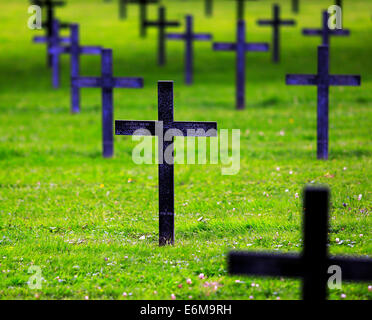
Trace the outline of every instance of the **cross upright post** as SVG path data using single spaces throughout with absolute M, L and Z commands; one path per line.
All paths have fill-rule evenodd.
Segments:
M 213 12 L 213 0 L 205 0 L 205 15 L 208 17 L 212 16 Z
M 237 3 L 237 21 L 244 20 L 245 6 L 245 1 L 257 1 L 255 0 L 235 0 Z
M 372 259 L 368 258 L 350 258 L 339 256 L 329 256 L 327 247 L 328 243 L 328 231 L 329 189 L 322 187 L 323 188 L 306 187 L 304 194 L 303 218 L 304 220 L 303 232 L 304 242 L 304 248 L 302 254 L 276 254 L 252 252 L 242 252 L 234 251 L 230 252 L 228 258 L 229 274 L 234 275 L 254 275 L 302 278 L 302 298 L 305 300 L 321 301 L 327 299 L 327 271 L 330 266 L 335 265 L 341 268 L 342 279 L 352 281 L 367 281 L 372 280 Z
M 272 59 L 274 63 L 278 63 L 280 59 L 280 27 L 284 25 L 295 25 L 295 20 L 281 20 L 280 17 L 280 6 L 274 3 L 273 8 L 273 19 L 271 20 L 259 20 L 256 22 L 260 25 L 269 25 L 273 27 L 273 35 L 272 39 L 273 45 L 273 54 Z
M 286 75 L 286 85 L 316 85 L 318 90 L 317 95 L 317 159 L 328 159 L 328 128 L 329 90 L 329 86 L 360 86 L 361 82 L 361 79 L 359 75 L 329 75 L 329 47 L 324 45 L 318 46 L 318 74 L 314 75 Z
M 256 51 L 265 52 L 269 50 L 269 45 L 266 43 L 249 43 L 245 42 L 245 20 L 240 20 L 237 24 L 237 43 L 213 43 L 213 49 L 217 51 L 236 51 L 236 108 L 241 110 L 245 108 L 245 53 L 248 51 Z
M 174 117 L 173 112 L 174 108 L 173 95 L 173 81 L 158 81 L 158 121 L 135 121 L 115 120 L 115 129 L 116 135 L 131 135 L 154 136 L 158 136 L 158 151 L 159 195 L 159 246 L 170 244 L 174 244 L 174 174 L 174 136 L 212 137 L 217 136 L 217 123 L 213 122 L 184 122 L 174 121 Z
M 330 41 L 330 36 L 349 36 L 350 34 L 350 30 L 346 29 L 340 29 L 330 30 L 328 26 L 328 17 L 329 17 L 328 13 L 325 9 L 322 13 L 322 27 L 321 29 L 317 29 L 305 28 L 302 30 L 303 35 L 308 36 L 321 36 L 322 38 L 322 44 L 325 45 L 329 45 Z
M 167 21 L 166 18 L 166 10 L 164 6 L 160 6 L 158 10 L 158 20 L 156 21 L 145 21 L 144 24 L 145 27 L 157 27 L 158 29 L 158 64 L 161 66 L 165 65 L 166 61 L 166 28 L 169 27 L 175 27 L 180 25 L 179 22 L 175 21 Z
M 71 80 L 73 88 L 102 88 L 102 130 L 103 152 L 103 157 L 108 158 L 112 157 L 114 152 L 113 137 L 113 88 L 143 88 L 143 78 L 123 78 L 113 77 L 112 49 L 101 49 L 101 77 L 75 77 Z
M 70 37 L 59 37 L 59 22 L 56 18 L 53 21 L 52 33 L 50 37 L 46 36 L 37 36 L 32 40 L 36 43 L 48 43 L 48 55 L 51 59 L 52 73 L 52 84 L 55 89 L 60 88 L 60 57 L 58 56 L 62 53 L 58 50 L 53 54 L 53 51 L 62 43 L 70 43 Z
M 292 0 L 292 12 L 296 13 L 296 15 L 299 11 L 299 0 Z
M 335 4 L 341 8 L 342 8 L 342 0 L 336 0 L 335 3 Z
M 200 33 L 198 34 L 193 32 L 193 17 L 190 15 L 186 15 L 186 32 L 181 34 L 177 33 L 173 33 L 167 34 L 167 39 L 174 40 L 184 40 L 186 45 L 185 56 L 185 83 L 190 86 L 193 82 L 193 55 L 194 57 L 193 50 L 193 42 L 197 40 L 202 41 L 208 41 L 212 39 L 211 34 L 204 34 Z

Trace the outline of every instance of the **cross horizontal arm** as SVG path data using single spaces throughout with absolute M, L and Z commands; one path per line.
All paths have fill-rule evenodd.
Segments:
M 281 22 L 280 20 L 280 25 L 295 25 L 296 23 L 296 21 L 294 20 L 282 20 Z
M 317 85 L 317 76 L 315 75 L 295 74 L 289 74 L 291 75 L 286 75 L 286 84 L 289 85 Z
M 268 51 L 269 49 L 269 45 L 266 43 L 246 43 L 245 46 L 245 51 Z
M 320 29 L 310 29 L 306 28 L 302 30 L 302 34 L 305 35 L 322 35 L 322 32 L 324 32 Z
M 43 43 L 48 42 L 49 37 L 43 36 L 36 36 L 33 38 L 33 42 L 36 43 Z
M 173 21 L 162 22 L 152 21 L 145 21 L 143 24 L 146 26 L 163 26 L 161 25 L 168 26 L 179 26 L 180 24 L 179 22 Z
M 96 55 L 101 54 L 102 48 L 103 47 L 95 46 L 84 46 L 80 47 L 80 53 L 83 54 L 89 54 Z
M 273 21 L 271 20 L 260 19 L 262 20 L 257 20 L 257 24 L 260 25 L 272 25 L 273 23 Z
M 330 30 L 329 33 L 334 36 L 346 36 L 350 35 L 350 30 L 348 29 L 338 29 L 334 30 Z
M 185 35 L 184 34 L 170 33 L 171 34 L 167 34 L 167 39 L 176 40 L 181 40 L 185 39 Z
M 114 82 L 113 87 L 118 88 L 142 88 L 143 86 L 143 78 L 131 78 L 127 77 L 129 78 L 114 78 Z
M 41 6 L 39 7 L 48 6 L 52 6 L 50 7 L 59 6 L 63 6 L 67 3 L 63 1 L 44 1 L 36 0 L 31 2 L 33 3 L 33 4 Z
M 197 40 L 203 41 L 203 40 L 207 41 L 212 39 L 212 35 L 210 34 L 203 34 L 199 33 L 201 34 L 194 34 L 193 37 L 196 41 Z
M 36 43 L 43 43 L 51 41 L 54 38 L 43 36 L 36 36 L 33 38 L 33 42 Z M 68 43 L 70 42 L 70 38 L 68 37 L 62 37 L 58 38 L 58 41 L 62 43 Z
M 71 84 L 76 87 L 85 88 L 83 87 L 92 88 L 101 87 L 101 78 L 97 77 L 77 77 L 71 79 Z
M 189 122 L 175 121 L 177 122 L 173 122 L 168 125 L 165 122 L 164 126 L 164 130 L 171 129 L 177 129 L 175 136 L 182 136 L 205 137 L 213 137 L 217 136 L 217 123 L 215 122 Z M 183 133 L 182 134 L 178 132 L 177 132 L 178 130 Z
M 335 86 L 360 86 L 361 84 L 361 77 L 358 75 L 330 75 L 329 78 L 329 84 Z
M 70 47 L 64 46 L 53 46 L 49 48 L 48 52 L 51 54 L 58 54 L 69 53 L 70 51 Z
M 120 120 L 116 120 L 115 123 L 115 134 L 118 135 L 134 135 L 135 132 L 139 135 L 143 136 L 148 135 L 155 136 L 155 131 L 156 121 L 132 121 Z M 138 131 L 143 129 L 143 132 Z
M 229 274 L 251 275 L 274 276 L 297 277 L 301 276 L 301 258 L 299 255 L 281 254 L 255 253 L 234 252 L 229 252 L 228 261 Z
M 220 42 L 218 43 L 213 43 L 213 50 L 222 51 L 232 51 L 236 50 L 236 44 L 234 43 L 226 43 Z

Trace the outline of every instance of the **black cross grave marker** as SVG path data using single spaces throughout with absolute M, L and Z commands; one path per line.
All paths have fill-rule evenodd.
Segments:
M 245 1 L 258 1 L 256 0 L 233 0 L 237 2 L 237 20 L 244 20 L 245 6 Z
M 166 61 L 166 28 L 169 27 L 175 27 L 180 25 L 179 22 L 175 21 L 167 21 L 166 18 L 166 11 L 165 7 L 161 6 L 158 10 L 158 20 L 156 21 L 145 21 L 144 24 L 145 27 L 157 27 L 158 29 L 158 64 L 161 66 L 165 65 Z
M 237 56 L 236 61 L 236 109 L 245 109 L 245 53 L 248 51 L 268 51 L 270 46 L 266 43 L 249 43 L 245 42 L 245 20 L 240 20 L 237 24 L 237 43 L 213 43 L 213 49 L 219 51 L 236 51 Z
M 55 7 L 61 7 L 63 6 L 67 3 L 63 1 L 43 0 L 33 0 L 32 3 L 46 9 L 46 19 L 42 24 L 42 25 L 46 25 L 46 34 L 47 38 L 52 36 L 53 26 L 53 22 L 55 19 L 55 13 L 54 11 Z M 70 27 L 68 23 L 59 23 L 59 26 L 61 29 Z M 49 53 L 47 58 L 48 58 L 47 64 L 50 68 L 52 65 L 52 59 Z M 47 49 L 49 49 L 49 43 L 47 43 Z
M 158 137 L 158 144 L 159 164 L 158 168 L 159 172 L 159 245 L 174 244 L 174 148 L 173 144 L 174 140 L 174 136 L 212 137 L 217 135 L 217 122 L 186 122 L 174 121 L 173 110 L 174 112 L 173 91 L 173 81 L 158 81 L 158 121 L 129 121 L 119 120 L 115 121 L 115 129 L 116 135 L 149 135 Z
M 325 45 L 329 45 L 330 40 L 330 36 L 346 36 L 350 35 L 350 31 L 347 29 L 340 29 L 330 30 L 328 26 L 328 17 L 329 17 L 328 13 L 325 9 L 322 13 L 322 28 L 320 29 L 316 29 L 304 28 L 302 32 L 304 34 L 302 35 L 311 36 L 321 36 L 322 38 L 322 44 Z
M 50 48 L 50 53 L 57 59 L 53 59 L 53 78 L 57 78 L 55 81 L 59 83 L 60 76 L 59 69 L 59 55 L 65 53 L 70 54 L 70 75 L 71 79 L 75 78 L 80 76 L 80 56 L 84 54 L 87 55 L 100 55 L 102 50 L 101 46 L 80 46 L 79 28 L 79 24 L 70 24 L 70 46 L 61 46 L 58 42 Z M 75 86 L 71 85 L 71 112 L 76 113 L 80 112 L 80 88 Z
M 273 54 L 272 59 L 275 63 L 279 62 L 280 58 L 280 27 L 284 25 L 295 25 L 295 20 L 281 20 L 280 17 L 280 6 L 274 3 L 273 8 L 273 19 L 271 20 L 259 20 L 256 22 L 260 25 L 269 25 L 273 27 L 273 36 L 272 40 L 273 44 Z
M 351 258 L 328 255 L 328 222 L 329 190 L 326 188 L 313 188 L 307 187 L 304 193 L 304 212 L 303 216 L 304 222 L 303 232 L 304 240 L 304 248 L 302 254 L 298 255 L 292 254 L 279 254 L 239 252 L 237 251 L 230 252 L 228 257 L 229 273 L 233 275 L 250 275 L 292 277 L 299 277 L 303 279 L 302 296 L 303 300 L 325 300 L 327 297 L 327 280 L 329 276 L 327 273 L 329 267 L 335 265 L 341 267 L 342 280 L 357 281 L 367 281 L 372 280 L 372 259 L 364 258 Z
M 167 34 L 167 38 L 173 40 L 184 40 L 186 45 L 185 56 L 185 84 L 191 85 L 193 81 L 193 42 L 197 40 L 202 41 L 208 41 L 212 39 L 211 34 L 201 34 L 193 33 L 193 17 L 190 15 L 186 15 L 186 32 L 183 34 L 175 33 Z
M 318 89 L 317 108 L 317 159 L 328 159 L 328 123 L 329 95 L 329 86 L 359 86 L 361 83 L 361 79 L 359 75 L 329 75 L 329 47 L 324 45 L 318 46 L 318 74 L 314 75 L 286 75 L 286 85 L 316 85 Z
M 121 78 L 113 77 L 112 49 L 102 49 L 101 54 L 101 77 L 76 77 L 72 79 L 72 86 L 78 88 L 102 88 L 102 127 L 103 149 L 103 157 L 108 158 L 113 156 L 113 88 L 143 88 L 143 78 Z
M 52 48 L 56 48 L 60 46 L 61 43 L 70 43 L 70 37 L 59 37 L 59 21 L 54 18 L 52 26 L 52 32 L 51 36 L 35 36 L 33 40 L 36 43 L 48 43 L 48 55 L 51 59 L 52 73 L 52 83 L 53 87 L 57 89 L 60 85 L 59 77 L 60 71 L 59 73 L 60 65 L 59 52 L 56 52 L 56 54 L 52 54 Z

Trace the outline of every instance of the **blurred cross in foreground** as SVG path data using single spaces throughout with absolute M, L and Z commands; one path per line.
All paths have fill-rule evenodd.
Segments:
M 174 143 L 174 136 L 211 137 L 217 136 L 217 122 L 192 122 L 174 121 L 173 81 L 158 81 L 158 121 L 131 121 L 119 120 L 115 121 L 115 131 L 116 135 L 127 135 L 158 136 L 158 150 L 159 192 L 159 245 L 174 244 Z
M 103 151 L 103 157 L 107 158 L 112 157 L 114 152 L 113 139 L 113 88 L 143 88 L 143 78 L 113 77 L 112 49 L 102 49 L 101 54 L 101 77 L 76 77 L 72 79 L 72 86 L 76 88 L 102 88 L 102 129 Z
M 304 224 L 303 228 L 304 246 L 303 251 L 300 255 L 294 254 L 274 254 L 254 252 L 240 252 L 236 251 L 230 252 L 228 257 L 229 273 L 232 275 L 238 275 L 288 277 L 303 278 L 302 293 L 303 300 L 325 300 L 327 297 L 327 281 L 330 276 L 328 273 L 336 270 L 340 270 L 341 280 L 354 281 L 368 281 L 372 280 L 372 259 L 368 258 L 350 258 L 338 256 L 329 256 L 328 253 L 329 190 L 325 188 L 306 187 L 304 194 L 303 214 Z
M 329 115 L 328 117 L 329 109 L 329 86 L 360 86 L 361 82 L 361 77 L 358 75 L 329 75 L 329 46 L 322 45 L 318 47 L 318 74 L 312 75 L 300 74 L 286 75 L 286 85 L 313 85 L 317 86 L 317 159 L 328 159 L 328 137 Z

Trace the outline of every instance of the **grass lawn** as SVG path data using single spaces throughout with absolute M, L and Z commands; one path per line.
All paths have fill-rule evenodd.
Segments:
M 0 45 L 0 299 L 170 299 L 173 293 L 177 299 L 274 299 L 300 299 L 300 280 L 251 277 L 232 277 L 227 274 L 226 255 L 230 249 L 299 252 L 302 248 L 302 190 L 306 183 L 330 185 L 332 196 L 329 251 L 333 254 L 367 256 L 372 254 L 371 187 L 372 64 L 371 19 L 372 3 L 366 0 L 345 1 L 344 27 L 351 29 L 351 37 L 332 37 L 330 70 L 335 74 L 362 74 L 362 87 L 334 87 L 330 89 L 330 160 L 316 161 L 316 87 L 285 86 L 285 73 L 315 73 L 317 69 L 317 47 L 321 38 L 301 36 L 302 27 L 319 27 L 324 0 L 303 1 L 299 16 L 292 15 L 289 1 L 281 0 L 283 18 L 297 18 L 297 26 L 282 28 L 282 64 L 271 64 L 271 53 L 247 53 L 246 110 L 235 111 L 235 55 L 231 52 L 212 52 L 210 42 L 195 43 L 195 84 L 189 88 L 183 84 L 183 42 L 168 41 L 168 65 L 162 69 L 156 65 L 157 31 L 151 28 L 146 39 L 139 38 L 137 6 L 130 5 L 128 19 L 119 21 L 116 2 L 106 3 L 102 0 L 75 0 L 56 12 L 60 20 L 80 23 L 81 43 L 87 45 L 100 45 L 113 49 L 115 76 L 144 76 L 145 89 L 115 89 L 115 119 L 157 120 L 157 80 L 175 81 L 175 121 L 217 121 L 219 129 L 241 129 L 241 160 L 239 174 L 221 175 L 222 165 L 175 165 L 176 244 L 172 247 L 158 247 L 158 222 L 157 165 L 135 165 L 130 154 L 136 143 L 129 137 L 115 136 L 115 158 L 101 158 L 101 93 L 99 89 L 82 89 L 82 113 L 70 115 L 69 72 L 69 57 L 62 57 L 62 89 L 51 89 L 50 70 L 46 68 L 45 46 L 31 43 L 32 36 L 43 33 L 27 29 L 27 0 L 2 2 Z M 205 18 L 202 1 L 166 1 L 168 18 L 182 20 L 182 27 L 171 30 L 182 32 L 185 13 L 194 14 L 196 32 L 213 32 L 215 41 L 235 41 L 235 5 L 229 1 L 215 1 L 214 18 Z M 255 19 L 271 17 L 271 1 L 263 0 L 246 4 L 247 41 L 271 41 L 271 28 L 256 26 Z M 340 299 L 343 293 L 347 299 L 372 299 L 367 283 L 343 283 L 342 290 L 330 290 L 330 299 Z M 30 289 L 27 284 L 30 265 L 40 266 L 44 280 L 41 289 Z M 82 75 L 99 75 L 100 57 L 83 56 Z M 156 6 L 152 6 L 148 17 L 157 18 Z M 198 279 L 201 272 L 206 279 Z

